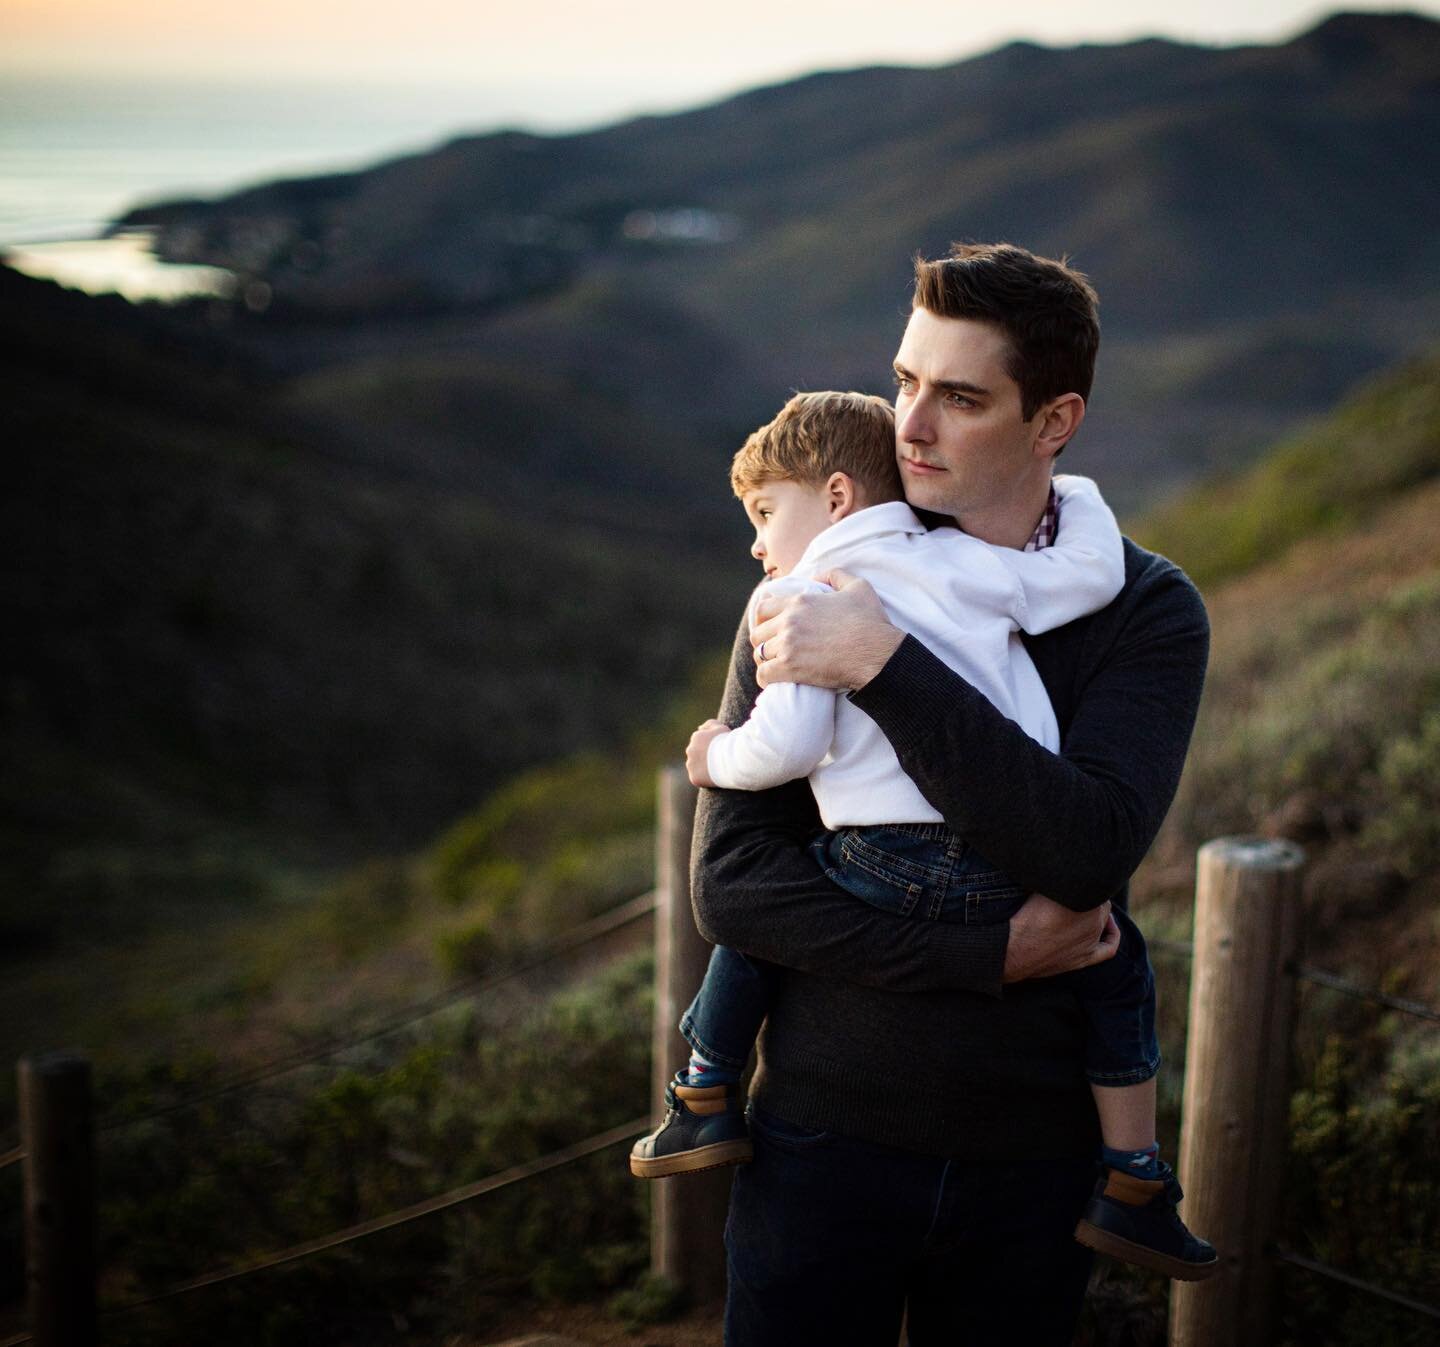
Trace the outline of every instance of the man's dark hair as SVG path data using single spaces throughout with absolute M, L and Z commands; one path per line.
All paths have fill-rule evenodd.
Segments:
M 1005 369 L 1020 387 L 1023 419 L 1030 420 L 1046 401 L 1072 391 L 1089 400 L 1099 342 L 1098 296 L 1086 277 L 1065 262 L 1036 256 L 1024 248 L 1006 243 L 989 244 L 955 243 L 948 256 L 934 261 L 915 256 L 914 305 L 941 317 L 976 320 L 994 324 L 1006 334 L 1010 349 Z

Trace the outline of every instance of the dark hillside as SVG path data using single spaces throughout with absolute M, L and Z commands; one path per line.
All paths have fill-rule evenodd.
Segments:
M 365 315 L 462 315 L 468 344 L 497 361 L 517 320 L 548 350 L 586 339 L 614 354 L 626 387 L 656 379 L 643 362 L 624 359 L 657 328 L 673 332 L 671 364 L 714 390 L 698 400 L 705 415 L 733 427 L 793 387 L 884 386 L 906 299 L 909 255 L 961 237 L 1009 237 L 1042 251 L 1069 254 L 1096 279 L 1105 303 L 1106 355 L 1083 451 L 1123 503 L 1138 504 L 1216 464 L 1238 463 L 1290 423 L 1332 403 L 1358 378 L 1422 347 L 1440 314 L 1440 266 L 1429 243 L 1440 202 L 1440 24 L 1417 15 L 1338 15 L 1284 46 L 1211 49 L 1159 41 L 1056 50 L 1020 43 L 948 67 L 823 73 L 689 112 L 554 138 L 513 132 L 469 138 L 359 174 L 265 185 L 216 203 L 158 204 L 131 217 L 158 226 L 165 254 L 229 265 L 270 286 L 272 332 Z M 597 282 L 625 298 L 624 311 L 598 316 L 573 298 Z M 666 433 L 693 432 L 698 406 L 678 409 Z
M 215 819 L 267 824 L 281 833 L 360 837 L 373 849 L 423 835 L 513 773 L 560 750 L 604 744 L 654 711 L 706 648 L 729 637 L 750 577 L 739 530 L 718 488 L 703 493 L 713 509 L 689 511 L 699 475 L 723 483 L 723 454 L 681 456 L 670 473 L 625 466 L 639 419 L 598 398 L 557 390 L 552 418 L 539 421 L 513 401 L 521 379 L 477 379 L 473 406 L 456 409 L 474 432 L 395 463 L 367 423 L 369 403 L 390 388 L 378 375 L 335 394 L 354 414 L 354 442 L 307 424 L 295 409 L 304 398 L 219 351 L 184 343 L 181 319 L 88 301 L 0 271 L 0 335 L 9 378 L 3 413 L 8 485 L 0 504 L 4 536 L 4 807 L 8 863 L 42 886 L 71 843 L 167 839 Z M 395 396 L 426 400 L 428 385 L 401 364 Z
M 725 487 L 725 465 L 741 438 L 798 387 L 887 388 L 885 372 L 903 321 L 910 253 L 961 236 L 1007 235 L 1044 251 L 1070 251 L 1101 288 L 1106 335 L 1098 385 L 1072 467 L 1098 476 L 1120 509 L 1155 500 L 1215 465 L 1238 469 L 1279 430 L 1324 411 L 1368 373 L 1428 346 L 1440 318 L 1440 269 L 1432 238 L 1440 194 L 1440 24 L 1412 15 L 1337 16 L 1284 46 L 1217 50 L 1156 41 L 1062 50 L 1019 43 L 950 67 L 819 74 L 692 111 L 569 136 L 477 135 L 360 173 L 268 184 L 220 201 L 161 204 L 143 211 L 166 255 L 218 261 L 243 273 L 242 300 L 161 311 L 71 295 L 0 270 L 0 351 L 12 389 L 0 413 L 7 458 L 3 738 L 13 866 L 43 896 L 72 846 L 103 836 L 165 837 L 213 818 L 385 846 L 425 836 L 515 772 L 643 724 L 704 650 L 725 643 L 751 575 L 741 520 Z M 1301 449 L 1266 489 L 1271 505 L 1297 508 Z

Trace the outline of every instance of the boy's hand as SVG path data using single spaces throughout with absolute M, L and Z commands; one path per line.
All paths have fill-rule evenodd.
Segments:
M 692 735 L 686 748 L 686 765 L 689 778 L 692 784 L 703 787 L 713 787 L 715 783 L 708 773 L 708 749 L 711 742 L 720 735 L 729 733 L 729 727 L 721 720 L 711 719 L 704 722 Z

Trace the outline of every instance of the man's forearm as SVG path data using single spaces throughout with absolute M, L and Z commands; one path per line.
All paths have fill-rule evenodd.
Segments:
M 1123 630 L 1084 686 L 1065 732 L 1061 755 L 1051 754 L 998 712 L 988 700 L 913 639 L 908 637 L 882 671 L 852 699 L 879 723 L 909 776 L 955 831 L 1022 886 L 1076 909 L 1092 908 L 1121 889 L 1150 846 L 1175 792 L 1199 701 L 1209 634 L 1197 595 L 1174 571 L 1162 622 L 1146 615 Z
M 821 827 L 807 782 L 799 781 L 762 792 L 703 791 L 698 804 L 692 864 L 692 893 L 698 926 L 706 938 L 778 964 L 854 982 L 908 992 L 967 990 L 999 994 L 1005 955 L 1006 927 L 961 926 L 913 920 L 877 910 L 830 884 L 805 848 Z M 748 637 L 742 628 L 736 646 L 720 718 L 734 725 L 745 720 L 757 691 Z

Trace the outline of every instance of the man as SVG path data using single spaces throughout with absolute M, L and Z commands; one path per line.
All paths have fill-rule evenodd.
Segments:
M 1097 1123 L 1081 1066 L 1083 1028 L 1074 996 L 1048 976 L 1109 958 L 1117 935 L 1108 912 L 1155 836 L 1179 779 L 1203 679 L 1209 632 L 1198 594 L 1176 567 L 1126 542 L 1126 587 L 1107 609 L 1026 643 L 1061 726 L 1061 755 L 1050 755 L 915 640 L 893 628 L 868 585 L 835 573 L 835 594 L 795 598 L 739 636 L 720 718 L 741 724 L 762 684 L 792 680 L 845 689 L 888 737 L 903 767 L 954 830 L 1035 895 L 1007 927 L 957 926 L 891 916 L 842 894 L 820 875 L 802 847 L 819 825 L 805 781 L 758 793 L 707 791 L 697 813 L 694 892 L 697 919 L 706 937 L 792 969 L 763 1036 L 752 1094 L 753 1163 L 737 1172 L 726 1236 L 730 1270 L 726 1339 L 735 1344 L 894 1343 L 905 1313 L 911 1343 L 1069 1343 L 1088 1277 L 1090 1256 L 1071 1234 L 1093 1186 Z M 916 267 L 915 303 L 896 361 L 897 454 L 911 505 L 952 517 L 965 531 L 1000 546 L 1041 546 L 1054 528 L 1051 465 L 1083 422 L 1099 335 L 1094 293 L 1079 273 L 1010 245 L 971 245 Z

